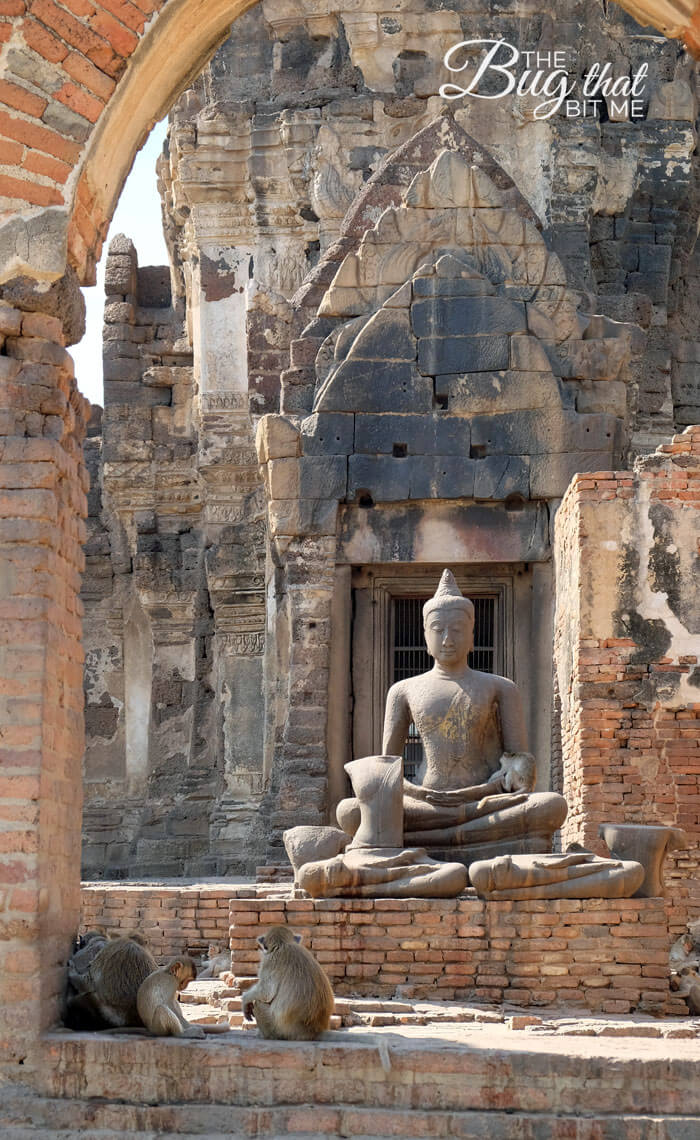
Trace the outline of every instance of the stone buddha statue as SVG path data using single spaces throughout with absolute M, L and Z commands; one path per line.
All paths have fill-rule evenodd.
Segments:
M 473 647 L 474 607 L 461 593 L 450 570 L 445 570 L 434 596 L 423 607 L 424 633 L 428 651 L 435 661 L 430 671 L 394 684 L 387 696 L 383 743 L 383 754 L 400 756 L 412 721 L 423 742 L 424 758 L 414 781 L 403 780 L 404 845 L 426 847 L 434 857 L 456 859 L 467 865 L 476 860 L 492 858 L 502 854 L 530 854 L 550 852 L 553 834 L 566 817 L 567 805 L 562 796 L 554 793 L 534 793 L 535 759 L 528 753 L 521 696 L 511 680 L 472 669 L 467 658 Z M 357 801 L 349 798 L 337 806 L 339 825 L 352 834 L 359 820 Z
M 486 899 L 629 897 L 640 887 L 645 873 L 639 862 L 602 858 L 582 850 L 550 855 L 553 832 L 564 822 L 568 807 L 562 795 L 534 792 L 535 760 L 526 750 L 526 735 L 521 699 L 515 684 L 505 678 L 471 669 L 467 658 L 473 647 L 474 607 L 461 593 L 450 571 L 445 570 L 435 595 L 423 606 L 425 641 L 435 664 L 430 671 L 394 684 L 387 695 L 383 755 L 357 759 L 345 765 L 357 796 L 340 801 L 335 811 L 341 829 L 298 827 L 284 833 L 285 844 L 294 868 L 296 885 L 315 897 L 451 897 L 465 889 L 468 873 L 478 894 Z M 403 778 L 402 750 L 412 721 L 423 741 L 424 757 L 415 782 Z

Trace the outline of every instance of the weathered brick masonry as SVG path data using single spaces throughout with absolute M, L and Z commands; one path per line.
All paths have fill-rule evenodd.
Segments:
M 206 954 L 210 945 L 227 946 L 229 941 L 229 902 L 232 888 L 228 886 L 194 885 L 115 885 L 83 884 L 81 888 L 81 929 L 101 928 L 110 934 L 137 931 L 143 935 L 157 960 L 162 961 L 181 953 Z
M 685 1012 L 685 1004 L 670 1000 L 667 931 L 662 899 L 597 900 L 557 900 L 486 903 L 474 897 L 445 900 L 300 899 L 258 898 L 253 889 L 238 889 L 231 900 L 232 970 L 237 976 L 255 975 L 259 958 L 255 938 L 271 924 L 290 923 L 326 970 L 336 993 L 391 998 L 478 1000 L 527 1006 L 574 1006 L 595 1012 L 626 1013 L 636 1009 Z
M 558 614 L 555 645 L 562 710 L 562 789 L 570 808 L 563 830 L 564 843 L 575 840 L 598 848 L 598 825 L 606 821 L 667 824 L 683 828 L 689 836 L 689 849 L 667 857 L 668 910 L 671 934 L 684 930 L 687 919 L 700 916 L 700 671 L 698 667 L 698 593 L 697 552 L 700 533 L 700 428 L 693 426 L 651 455 L 637 461 L 633 472 L 599 472 L 575 476 L 557 515 Z
M 83 729 L 81 689 L 82 668 L 80 580 L 87 482 L 81 449 L 87 404 L 77 389 L 60 319 L 32 310 L 37 299 L 26 294 L 27 309 L 0 302 L 0 771 L 0 912 L 0 1004 L 12 1003 L 13 1040 L 2 1039 L 6 1057 L 22 1051 L 24 1034 L 33 1035 L 56 1018 L 56 1000 L 63 987 L 62 954 L 76 927 L 79 891 L 78 881 Z

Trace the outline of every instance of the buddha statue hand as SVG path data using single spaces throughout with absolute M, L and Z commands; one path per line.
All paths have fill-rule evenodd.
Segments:
M 438 789 L 417 785 L 406 779 L 403 782 L 404 795 L 439 807 L 446 807 L 455 806 L 470 802 L 477 802 L 502 791 L 503 786 L 500 772 L 492 777 L 487 783 L 467 787 L 452 789 Z
M 533 755 L 526 752 L 510 752 L 504 751 L 501 756 L 500 761 L 501 766 L 491 779 L 499 781 L 501 790 L 508 793 L 519 792 L 528 793 L 534 790 L 536 775 L 536 763 Z
M 514 793 L 508 792 L 500 794 L 491 794 L 484 797 L 477 803 L 476 810 L 479 815 L 485 814 L 489 814 L 507 809 L 528 801 L 529 797 L 528 793 Z

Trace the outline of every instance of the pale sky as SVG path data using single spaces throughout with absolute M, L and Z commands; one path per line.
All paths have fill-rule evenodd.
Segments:
M 167 126 L 167 117 L 154 127 L 146 143 L 137 155 L 119 200 L 103 250 L 103 255 L 97 270 L 97 286 L 82 289 L 86 304 L 86 334 L 78 344 L 70 348 L 76 367 L 76 376 L 80 390 L 91 402 L 103 404 L 102 351 L 102 331 L 104 300 L 104 274 L 106 254 L 111 238 L 120 231 L 131 238 L 136 246 L 140 266 L 168 264 L 168 256 L 163 236 L 160 205 L 155 168 L 156 161 L 161 152 Z

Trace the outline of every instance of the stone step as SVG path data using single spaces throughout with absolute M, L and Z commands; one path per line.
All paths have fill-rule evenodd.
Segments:
M 635 1037 L 537 1035 L 534 1029 L 515 1032 L 504 1025 L 472 1023 L 460 1025 L 433 1023 L 428 1034 L 423 1026 L 394 1026 L 380 1032 L 364 1027 L 331 1032 L 318 1042 L 266 1041 L 255 1031 L 239 1030 L 203 1041 L 57 1032 L 44 1035 L 31 1062 L 34 1077 L 41 1073 L 45 1095 L 60 1097 L 78 1089 L 83 1099 L 167 1106 L 255 1105 L 267 1108 L 339 1105 L 407 1112 L 417 1106 L 455 1113 L 506 1110 L 524 1113 L 639 1116 L 696 1115 L 700 1120 L 700 1084 L 697 1080 L 700 1046 L 697 1040 Z M 312 1119 L 308 1130 L 321 1127 Z
M 277 1106 L 273 1108 L 208 1105 L 139 1105 L 92 1102 L 89 1107 L 89 1128 L 85 1125 L 87 1104 L 75 1099 L 58 1100 L 8 1096 L 0 1106 L 0 1133 L 4 1140 L 77 1140 L 88 1133 L 91 1140 L 196 1140 L 229 1140 L 233 1135 L 241 1140 L 326 1140 L 349 1136 L 382 1140 L 451 1140 L 456 1137 L 516 1140 L 564 1140 L 575 1135 L 576 1140 L 598 1140 L 602 1136 L 625 1140 L 652 1137 L 656 1140 L 670 1140 L 697 1135 L 697 1117 L 656 1115 L 644 1118 L 629 1114 L 592 1114 L 585 1118 L 564 1114 L 495 1111 L 403 1110 L 365 1108 L 351 1105 Z

